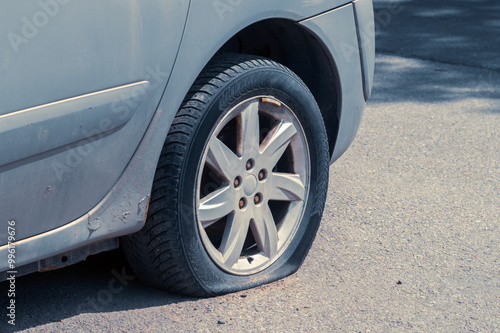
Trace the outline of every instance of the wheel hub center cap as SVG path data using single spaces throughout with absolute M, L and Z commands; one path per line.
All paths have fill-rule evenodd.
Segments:
M 257 178 L 253 175 L 249 175 L 244 179 L 243 184 L 243 190 L 245 194 L 245 195 L 249 196 L 256 192 L 257 186 Z

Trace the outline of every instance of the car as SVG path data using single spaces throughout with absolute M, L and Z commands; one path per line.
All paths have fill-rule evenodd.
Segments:
M 0 13 L 1 52 L 0 79 L 0 224 L 0 270 L 2 280 L 38 271 L 53 270 L 85 260 L 89 255 L 122 247 L 131 268 L 143 283 L 182 295 L 206 297 L 239 291 L 283 278 L 298 270 L 310 249 L 320 223 L 327 194 L 329 166 L 343 154 L 354 139 L 372 86 L 374 67 L 374 20 L 372 0 L 289 1 L 197 0 L 103 1 L 42 0 L 9 2 Z

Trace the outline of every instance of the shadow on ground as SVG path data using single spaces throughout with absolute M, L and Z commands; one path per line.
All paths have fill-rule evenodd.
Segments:
M 377 31 L 377 50 L 405 56 L 488 69 L 500 71 L 500 60 L 498 56 L 500 52 L 500 3 L 496 0 L 471 0 L 449 1 L 421 0 L 374 0 L 374 7 Z
M 420 60 L 404 58 L 390 55 L 379 54 L 377 57 L 374 87 L 370 103 L 412 102 L 417 103 L 446 103 L 469 100 L 476 100 L 478 107 L 469 111 L 473 112 L 499 113 L 498 104 L 500 97 L 500 73 L 492 71 Z
M 16 327 L 10 327 L 10 331 L 17 331 L 63 320 L 84 313 L 101 313 L 145 308 L 195 300 L 194 298 L 182 297 L 148 287 L 140 283 L 133 273 L 120 250 L 116 250 L 89 257 L 85 262 L 55 271 L 43 273 L 36 273 L 16 278 Z M 7 282 L 1 282 L 0 288 L 5 294 L 9 288 Z M 5 309 L 7 305 L 7 299 L 3 297 L 0 303 L 1 308 Z M 2 320 L 2 325 L 7 321 Z
M 474 112 L 498 113 L 498 100 L 500 96 L 500 38 L 500 3 L 495 0 L 472 0 L 450 1 L 418 0 L 374 0 L 374 7 L 376 23 L 376 37 L 377 59 L 374 90 L 370 103 L 387 102 L 441 103 L 477 100 L 478 107 L 469 111 Z

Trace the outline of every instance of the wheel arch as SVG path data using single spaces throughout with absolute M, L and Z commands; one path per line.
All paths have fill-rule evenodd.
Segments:
M 266 19 L 250 25 L 235 34 L 218 50 L 217 54 L 228 52 L 261 56 L 271 59 L 286 66 L 296 73 L 306 84 L 315 98 L 320 108 L 327 132 L 330 156 L 332 156 L 338 133 L 341 105 L 340 83 L 337 69 L 333 58 L 319 39 L 308 30 L 294 21 L 283 19 Z

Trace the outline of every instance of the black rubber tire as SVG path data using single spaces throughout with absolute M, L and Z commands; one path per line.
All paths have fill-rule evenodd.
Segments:
M 300 78 L 287 68 L 268 59 L 248 55 L 226 54 L 217 57 L 207 65 L 191 88 L 173 122 L 163 148 L 156 171 L 146 225 L 139 232 L 122 238 L 122 244 L 127 258 L 137 276 L 146 284 L 175 293 L 202 297 L 213 296 L 242 290 L 277 280 L 294 273 L 303 262 L 315 237 L 321 219 L 327 191 L 329 159 L 327 137 L 322 117 L 314 98 Z M 309 195 L 299 227 L 291 243 L 277 260 L 263 271 L 247 276 L 229 274 L 218 267 L 207 254 L 199 234 L 195 211 L 195 177 L 205 143 L 223 113 L 238 103 L 251 97 L 264 94 L 278 97 L 292 109 L 301 124 L 307 139 L 311 162 Z

